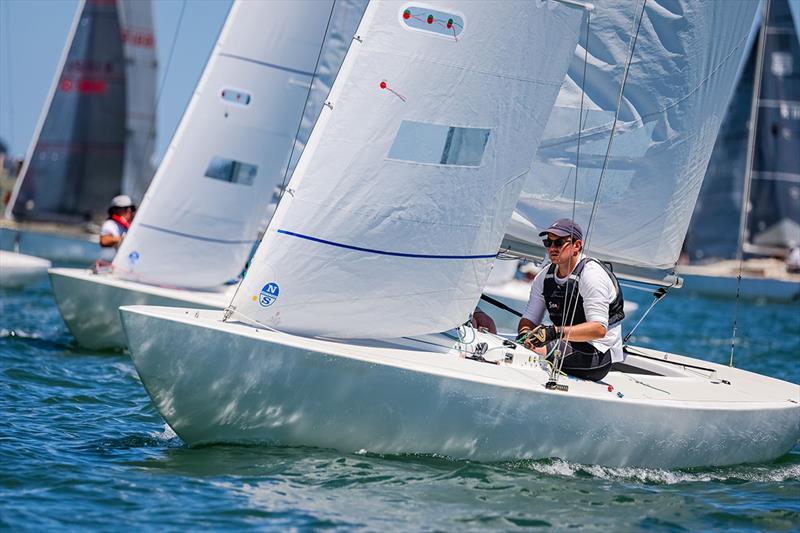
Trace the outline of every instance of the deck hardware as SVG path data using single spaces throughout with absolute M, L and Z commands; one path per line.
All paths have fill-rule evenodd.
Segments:
M 556 390 L 564 392 L 566 392 L 570 389 L 568 385 L 559 384 L 554 381 L 555 380 L 550 380 L 552 381 L 548 381 L 545 385 L 545 388 L 549 390 Z

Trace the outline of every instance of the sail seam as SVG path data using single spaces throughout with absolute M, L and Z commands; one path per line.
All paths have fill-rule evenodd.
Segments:
M 280 229 L 276 233 L 295 237 L 323 244 L 358 251 L 382 255 L 411 258 L 438 259 L 480 259 L 495 258 L 497 253 L 476 255 L 448 255 L 418 254 L 381 250 L 355 246 L 328 240 Z
M 146 228 L 178 236 L 207 242 L 211 242 L 223 244 L 244 244 L 255 243 L 256 239 L 246 240 L 230 240 L 210 238 L 171 230 L 152 225 L 142 223 L 140 226 Z
M 256 64 L 292 73 L 313 77 L 315 73 L 302 70 L 275 64 L 228 53 L 220 53 L 219 56 L 226 57 Z

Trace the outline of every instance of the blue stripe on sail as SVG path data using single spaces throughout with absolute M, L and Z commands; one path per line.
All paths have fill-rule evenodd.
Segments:
M 261 61 L 229 53 L 221 53 L 218 55 L 226 57 L 240 60 L 264 66 L 288 72 L 312 77 L 314 76 L 314 72 L 305 71 L 271 63 Z
M 387 251 L 348 245 L 280 229 L 276 233 L 292 236 L 311 241 L 351 250 L 383 255 L 412 258 L 439 259 L 482 259 L 495 258 L 497 254 L 473 255 L 443 255 L 417 254 Z
M 208 242 L 224 244 L 252 244 L 256 242 L 256 240 L 232 240 L 216 239 L 202 236 L 179 232 L 163 228 L 142 223 L 139 226 L 181 237 Z

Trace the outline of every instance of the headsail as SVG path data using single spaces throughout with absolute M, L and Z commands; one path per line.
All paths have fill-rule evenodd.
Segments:
M 120 183 L 123 169 L 124 145 L 126 137 L 125 104 L 127 96 L 125 58 L 122 41 L 118 3 L 96 0 L 80 0 L 65 50 L 45 107 L 5 216 L 23 220 L 77 223 L 104 219 L 110 198 L 121 192 Z
M 406 2 L 384 1 L 370 4 L 308 145 L 232 305 L 236 312 L 270 327 L 301 334 L 343 337 L 394 337 L 446 330 L 464 321 L 477 303 L 576 43 L 584 10 L 557 2 Z
M 733 87 L 758 2 L 707 2 L 650 0 L 644 3 L 622 0 L 599 3 L 591 16 L 588 45 L 583 35 L 536 156 L 535 163 L 517 209 L 536 227 L 543 228 L 559 217 L 572 216 L 586 228 L 597 196 L 596 213 L 588 232 L 588 253 L 661 276 L 652 269 L 672 270 L 677 260 L 713 145 Z M 635 42 L 613 141 L 607 162 L 606 155 L 618 100 L 634 38 Z M 511 236 L 505 241 L 511 248 L 538 247 L 542 244 Z M 584 110 L 579 126 L 584 66 L 584 52 L 588 48 Z M 576 156 L 580 129 L 580 160 L 576 171 Z M 601 171 L 606 163 L 607 169 L 600 184 Z
M 365 1 L 235 2 L 197 89 L 129 233 L 114 260 L 114 273 L 119 277 L 195 289 L 217 288 L 238 276 L 271 214 L 272 190 L 283 181 L 302 116 L 303 126 L 295 152 L 299 152 L 320 110 L 361 17 Z

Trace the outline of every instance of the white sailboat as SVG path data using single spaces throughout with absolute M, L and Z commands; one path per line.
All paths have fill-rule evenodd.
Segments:
M 154 123 L 156 63 L 151 2 L 134 0 L 95 1 L 80 0 L 61 60 L 18 179 L 0 225 L 0 249 L 18 251 L 58 262 L 91 264 L 100 257 L 111 259 L 114 250 L 101 250 L 97 235 L 111 198 L 121 193 L 140 199 L 154 173 L 150 161 L 155 133 Z
M 50 261 L 36 257 L 9 251 L 0 250 L 0 288 L 20 288 L 32 283 L 42 280 L 46 277 L 47 270 L 51 265 Z
M 108 272 L 60 268 L 50 270 L 55 300 L 68 327 L 81 346 L 98 349 L 125 347 L 117 309 L 122 305 L 137 304 L 191 306 L 222 309 L 230 300 L 231 281 L 238 277 L 274 210 L 273 190 L 289 176 L 329 92 L 364 9 L 365 1 L 327 1 L 235 2 L 192 99 L 132 225 Z
M 768 16 L 762 16 L 760 40 L 755 41 L 739 82 L 714 153 L 686 241 L 688 264 L 678 266 L 685 291 L 707 295 L 800 303 L 800 272 L 790 272 L 784 260 L 793 246 L 800 246 L 800 85 L 800 9 L 794 14 L 786 0 L 771 0 L 768 4 Z M 739 225 L 738 233 L 730 228 Z
M 226 312 L 133 306 L 120 309 L 133 360 L 147 392 L 168 424 L 190 445 L 214 442 L 262 442 L 390 453 L 435 453 L 482 460 L 551 457 L 601 464 L 675 467 L 771 460 L 792 448 L 800 435 L 800 387 L 752 373 L 663 352 L 629 348 L 626 363 L 600 383 L 564 378 L 558 387 L 547 387 L 552 372 L 535 354 L 505 339 L 461 326 L 479 299 L 581 30 L 588 29 L 595 71 L 586 85 L 598 112 L 589 114 L 597 139 L 616 131 L 623 139 L 615 155 L 629 164 L 631 191 L 641 193 L 648 179 L 659 179 L 667 190 L 644 190 L 648 220 L 629 219 L 617 259 L 644 271 L 675 264 L 685 230 L 756 7 L 750 3 L 648 3 L 649 9 L 626 2 L 600 7 L 587 18 L 575 2 L 438 2 L 418 6 L 404 2 L 371 2 L 297 170 L 236 295 Z M 611 256 L 608 213 L 602 213 L 587 234 Z M 562 99 L 575 89 L 570 75 L 560 92 L 562 111 L 578 115 L 580 107 Z M 675 175 L 664 184 L 666 170 L 646 163 L 670 159 Z M 624 105 L 599 98 L 604 94 L 625 94 Z M 623 92 L 626 76 L 632 87 L 650 91 Z M 661 174 L 640 177 L 637 166 Z M 636 232 L 651 225 L 646 241 Z M 609 107 L 625 111 L 602 116 Z

